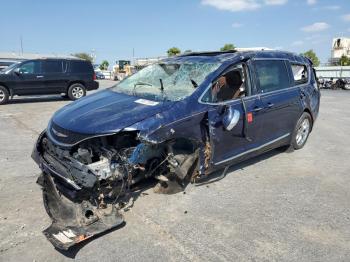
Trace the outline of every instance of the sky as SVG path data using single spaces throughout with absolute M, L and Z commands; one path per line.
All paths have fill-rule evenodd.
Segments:
M 350 37 L 350 0 L 179 0 L 175 1 L 159 0 L 130 0 L 126 1 L 112 0 L 97 1 L 89 0 L 32 1 L 26 0 L 0 0 L 2 25 L 0 29 L 0 52 L 20 52 L 20 40 L 22 36 L 23 52 L 50 54 L 70 54 L 80 52 L 95 52 L 97 63 L 107 59 L 111 65 L 118 59 L 129 59 L 147 57 L 164 56 L 169 48 L 175 46 L 182 50 L 203 51 L 219 50 L 225 43 L 232 43 L 238 47 L 267 47 L 300 53 L 313 48 L 323 63 L 327 61 L 331 53 L 332 38 L 341 36 Z

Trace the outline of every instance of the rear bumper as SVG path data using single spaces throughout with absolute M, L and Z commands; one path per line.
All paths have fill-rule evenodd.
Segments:
M 88 83 L 86 87 L 87 91 L 94 90 L 98 89 L 99 87 L 99 83 L 96 81 L 90 81 L 92 82 Z

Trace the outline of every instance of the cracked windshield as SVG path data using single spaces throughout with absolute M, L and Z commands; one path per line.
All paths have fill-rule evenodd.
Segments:
M 141 70 L 113 87 L 112 90 L 118 92 L 158 101 L 179 101 L 192 94 L 197 87 L 205 80 L 206 76 L 218 68 L 219 64 L 217 63 L 183 63 L 181 64 L 153 64 Z

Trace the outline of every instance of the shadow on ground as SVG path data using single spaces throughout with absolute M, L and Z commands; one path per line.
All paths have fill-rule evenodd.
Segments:
M 238 170 L 246 168 L 248 166 L 253 165 L 257 163 L 265 160 L 278 154 L 286 152 L 286 150 L 283 146 L 283 148 L 279 148 L 265 153 L 256 157 L 249 159 L 237 164 L 233 165 L 229 167 L 226 173 L 224 172 L 224 168 L 221 169 L 212 173 L 195 185 L 196 187 L 205 185 L 217 182 L 225 178 L 227 174 L 235 171 Z
M 50 102 L 65 101 L 70 101 L 69 99 L 61 96 L 53 95 L 51 96 L 44 96 L 26 97 L 17 97 L 13 99 L 9 100 L 8 104 L 17 104 L 34 103 Z
M 133 206 L 135 202 L 139 197 L 143 195 L 147 195 L 146 191 L 154 187 L 157 183 L 157 181 L 153 179 L 149 179 L 136 185 L 132 190 L 123 197 L 122 202 L 122 210 L 125 212 L 129 211 Z M 102 233 L 72 247 L 68 250 L 63 250 L 55 249 L 59 252 L 66 257 L 74 259 L 80 250 L 92 241 L 98 238 L 122 228 L 126 225 L 125 220 L 122 224 L 115 228 Z M 240 169 L 244 169 L 248 166 L 253 165 L 259 162 L 284 152 L 284 150 L 277 149 L 268 152 L 256 157 L 230 167 L 227 171 L 227 173 L 230 173 Z M 220 180 L 226 178 L 223 175 L 223 169 L 213 173 L 200 183 L 194 186 L 201 186 L 220 181 Z M 183 187 L 183 190 L 185 190 L 188 184 Z

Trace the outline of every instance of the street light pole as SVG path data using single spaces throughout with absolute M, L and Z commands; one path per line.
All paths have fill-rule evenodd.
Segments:
M 22 36 L 21 34 L 20 39 L 21 53 L 22 57 L 23 55 L 23 41 Z

